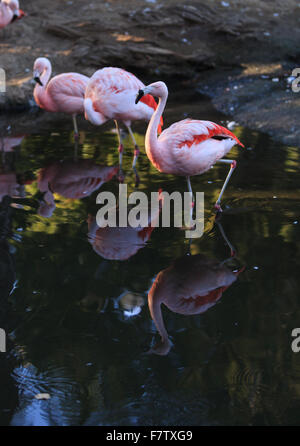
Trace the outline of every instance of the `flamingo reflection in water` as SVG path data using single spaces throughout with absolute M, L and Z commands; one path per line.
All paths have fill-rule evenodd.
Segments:
M 151 316 L 161 338 L 148 352 L 160 355 L 167 355 L 172 347 L 163 319 L 161 307 L 162 303 L 166 306 L 173 312 L 184 315 L 194 315 L 203 313 L 216 304 L 221 298 L 224 292 L 236 281 L 238 276 L 244 269 L 244 267 L 233 271 L 225 263 L 233 257 L 220 262 L 220 261 L 210 258 L 205 255 L 198 254 L 196 255 L 186 255 L 175 260 L 172 265 L 158 273 L 152 286 L 148 294 L 148 303 Z M 229 243 L 232 255 L 235 256 L 235 252 L 231 244 Z M 224 234 L 221 226 L 221 233 Z
M 56 162 L 40 170 L 38 177 L 38 189 L 42 194 L 42 198 L 38 210 L 38 214 L 47 218 L 51 217 L 56 207 L 54 196 L 55 193 L 65 198 L 74 199 L 80 199 L 88 196 L 101 187 L 106 182 L 112 179 L 118 171 L 118 166 L 103 166 L 97 165 L 94 161 L 85 159 L 75 161 L 71 160 L 60 162 Z
M 89 228 L 88 238 L 95 252 L 103 258 L 109 260 L 126 260 L 135 255 L 141 248 L 145 247 L 158 221 L 161 210 L 162 209 L 163 197 L 160 192 L 158 196 L 159 201 L 159 205 L 155 211 L 148 213 L 149 217 L 147 226 L 142 226 L 142 225 L 135 227 L 128 226 L 124 227 L 118 226 L 114 227 L 104 226 L 104 222 L 99 221 L 97 222 L 95 217 L 89 216 L 88 219 L 88 230 Z M 118 216 L 118 209 L 116 206 L 116 213 Z M 128 212 L 130 212 L 130 206 L 128 206 Z

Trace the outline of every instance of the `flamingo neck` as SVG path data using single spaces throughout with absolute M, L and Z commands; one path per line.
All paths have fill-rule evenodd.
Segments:
M 36 84 L 34 91 L 34 95 L 35 99 L 39 106 L 44 107 L 48 105 L 49 108 L 49 98 L 46 91 L 46 88 L 50 78 L 51 77 L 52 69 L 50 62 L 46 65 L 40 78 L 40 79 L 43 85 Z
M 162 114 L 164 110 L 167 100 L 168 94 L 167 92 L 162 95 L 159 99 L 158 106 L 153 114 L 149 123 L 145 138 L 145 144 L 146 154 L 155 165 L 155 160 L 159 160 L 161 157 L 157 134 L 158 134 L 158 128 Z
M 148 297 L 148 301 L 150 313 L 156 327 L 161 337 L 163 344 L 168 339 L 168 335 L 163 319 L 162 315 L 161 306 L 163 299 L 164 290 L 161 285 L 162 285 L 161 273 L 159 273 L 152 286 L 149 292 Z
M 5 25 L 9 23 L 12 19 L 13 15 L 13 13 L 11 9 L 7 3 L 3 2 L 1 2 L 0 5 L 0 14 L 1 12 L 0 23 L 1 25 Z
M 37 86 L 38 88 L 42 89 L 46 89 L 47 85 L 52 73 L 52 68 L 49 60 L 48 63 L 45 63 L 44 61 L 44 69 L 40 77 L 41 83 L 42 81 L 43 86 L 40 86 L 38 83 Z

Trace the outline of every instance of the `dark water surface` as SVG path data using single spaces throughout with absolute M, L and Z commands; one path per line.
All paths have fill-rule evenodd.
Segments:
M 234 131 L 247 149 L 233 148 L 229 156 L 238 160 L 238 168 L 234 173 L 223 200 L 225 211 L 220 221 L 222 229 L 215 225 L 213 207 L 229 166 L 217 165 L 210 171 L 192 180 L 194 191 L 205 191 L 205 232 L 201 238 L 193 240 L 190 248 L 182 230 L 159 228 L 144 233 L 144 238 L 137 239 L 136 235 L 120 235 L 117 244 L 114 234 L 93 235 L 94 219 L 97 211 L 96 196 L 101 189 L 119 193 L 117 176 L 102 184 L 103 174 L 94 167 L 118 165 L 117 138 L 110 125 L 102 129 L 86 125 L 81 134 L 77 163 L 75 163 L 70 120 L 64 118 L 56 128 L 41 125 L 25 136 L 15 153 L 7 153 L 1 169 L 1 187 L 10 180 L 6 173 L 15 174 L 19 185 L 10 200 L 1 192 L 0 326 L 8 332 L 7 354 L 0 353 L 1 381 L 0 424 L 27 425 L 300 425 L 300 355 L 291 351 L 291 329 L 300 326 L 299 286 L 300 278 L 299 152 L 297 148 L 280 145 L 267 136 L 238 126 Z M 93 180 L 86 181 L 86 197 L 78 200 L 63 196 L 61 187 L 48 211 L 48 218 L 41 216 L 40 199 L 36 179 L 41 168 L 50 174 L 59 167 L 71 192 L 76 189 L 76 179 L 67 176 L 75 165 L 81 171 L 95 171 Z M 162 316 L 173 347 L 165 356 L 145 353 L 160 340 L 148 307 L 148 292 L 158 273 L 171 266 L 165 275 L 167 285 L 163 291 L 171 304 L 173 297 L 179 311 L 174 312 L 162 305 Z M 141 181 L 139 189 L 147 193 L 160 190 L 185 192 L 185 179 L 161 174 L 151 166 L 143 150 L 143 134 L 146 124 L 133 125 L 142 152 L 137 165 Z M 198 119 L 224 120 L 203 98 L 197 97 L 191 106 L 170 104 L 166 117 L 166 125 L 185 117 L 185 112 Z M 238 255 L 224 264 L 228 272 L 235 271 L 234 280 L 227 286 L 218 282 L 220 262 L 230 257 L 230 250 L 221 234 L 223 229 Z M 124 159 L 125 182 L 130 193 L 134 190 L 134 177 L 131 167 L 133 150 L 128 137 Z M 178 294 L 187 287 L 194 288 L 188 301 L 194 313 L 198 310 L 203 314 L 182 315 Z M 216 284 L 214 292 L 204 292 L 206 279 L 211 290 Z M 49 394 L 49 399 L 36 399 L 37 394 Z

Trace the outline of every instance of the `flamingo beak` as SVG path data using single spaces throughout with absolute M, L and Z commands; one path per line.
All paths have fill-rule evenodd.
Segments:
M 19 13 L 17 12 L 16 11 L 13 15 L 11 22 L 12 24 L 15 20 L 19 19 Z
M 138 94 L 137 95 L 135 100 L 135 104 L 137 104 L 144 95 L 145 94 L 143 90 L 139 90 Z
M 16 20 L 20 19 L 26 15 L 26 14 L 22 9 L 18 9 L 14 11 L 13 17 L 11 21 L 11 23 L 15 21 Z
M 34 81 L 40 85 L 41 86 L 43 86 L 43 83 L 41 82 L 39 74 L 35 73 L 34 74 L 34 78 L 33 76 Z

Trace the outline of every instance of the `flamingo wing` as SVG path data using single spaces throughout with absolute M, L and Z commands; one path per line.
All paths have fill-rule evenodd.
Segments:
M 95 72 L 91 78 L 86 92 L 86 96 L 88 96 L 96 90 L 99 95 L 105 95 L 113 93 L 117 94 L 123 92 L 127 90 L 134 90 L 135 92 L 139 89 L 144 88 L 144 84 L 137 78 L 133 74 L 126 71 L 120 68 L 112 67 L 106 67 Z
M 178 149 L 185 147 L 189 148 L 190 147 L 212 138 L 216 136 L 220 136 L 226 138 L 230 138 L 236 141 L 236 143 L 244 147 L 235 135 L 226 128 L 212 122 L 208 121 L 186 119 L 171 125 L 168 129 L 164 130 L 159 139 L 160 142 L 167 140 L 169 144 Z
M 78 73 L 63 73 L 52 78 L 47 87 L 47 93 L 53 98 L 62 97 L 75 97 L 83 99 L 89 78 L 85 76 Z

